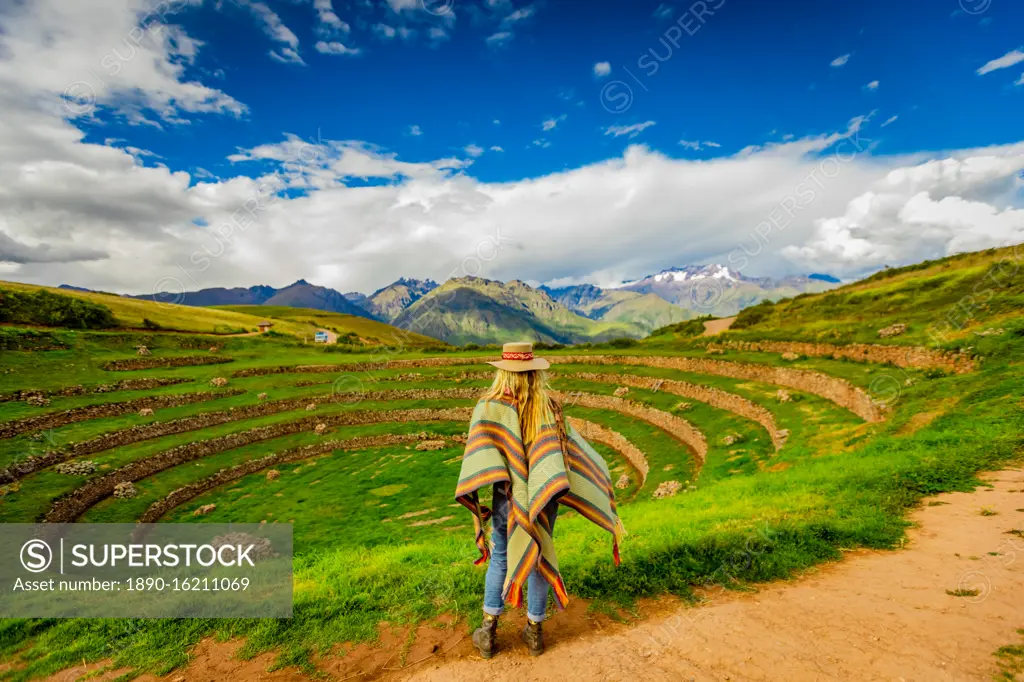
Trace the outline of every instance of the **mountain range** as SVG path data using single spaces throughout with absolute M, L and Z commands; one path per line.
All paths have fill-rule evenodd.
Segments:
M 433 281 L 402 278 L 368 295 L 357 292 L 342 293 L 301 280 L 281 289 L 260 285 L 247 288 L 214 288 L 180 294 L 163 293 L 133 297 L 197 306 L 258 305 L 301 307 L 349 314 L 379 320 L 454 344 L 491 343 L 520 339 L 551 343 L 573 343 L 605 340 L 618 337 L 644 337 L 654 329 L 703 315 L 726 317 L 768 298 L 772 300 L 833 288 L 839 281 L 825 274 L 797 275 L 778 278 L 746 276 L 721 264 L 677 267 L 605 289 L 589 283 L 555 288 L 544 286 L 536 288 L 520 280 L 504 282 L 476 277 L 453 278 L 439 285 Z

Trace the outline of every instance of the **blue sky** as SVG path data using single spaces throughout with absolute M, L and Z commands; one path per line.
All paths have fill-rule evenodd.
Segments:
M 227 2 L 181 13 L 189 34 L 207 44 L 195 66 L 196 73 L 223 72 L 220 88 L 248 106 L 250 112 L 237 119 L 210 115 L 185 126 L 157 129 L 104 122 L 91 130 L 93 136 L 118 137 L 157 153 L 173 168 L 205 168 L 221 176 L 240 172 L 225 159 L 239 147 L 252 147 L 290 132 L 307 139 L 367 140 L 415 162 L 461 153 L 467 145 L 500 146 L 505 153 L 484 153 L 472 173 L 484 181 L 503 181 L 541 175 L 615 156 L 637 139 L 672 156 L 703 158 L 733 153 L 749 145 L 834 130 L 854 115 L 875 109 L 880 120 L 900 117 L 879 136 L 879 152 L 894 153 L 979 146 L 1017 140 L 1024 111 L 1024 88 L 1012 86 L 1024 67 L 983 78 L 975 73 L 981 65 L 1024 42 L 1024 4 L 997 0 L 982 15 L 967 14 L 956 2 L 869 0 L 861 2 L 726 0 L 701 24 L 686 3 L 600 1 L 516 4 L 531 13 L 511 26 L 512 38 L 494 47 L 485 39 L 502 32 L 503 13 L 452 4 L 453 23 L 422 10 L 396 13 L 385 3 L 334 2 L 335 13 L 352 28 L 339 38 L 359 55 L 319 54 L 316 16 L 311 5 L 269 0 L 269 5 L 298 39 L 303 65 L 278 63 L 267 54 L 280 45 L 264 34 L 251 11 Z M 632 89 L 633 104 L 623 113 L 610 113 L 602 104 L 600 88 L 619 79 Z M 657 123 L 636 137 L 605 135 L 606 128 L 652 121 Z M 375 24 L 412 28 L 416 37 L 382 39 Z M 687 26 L 696 33 L 677 36 L 678 48 L 664 38 L 671 26 Z M 679 140 L 716 142 L 722 147 L 697 150 L 680 147 Z M 431 28 L 442 28 L 449 37 L 439 42 L 423 35 Z M 612 66 L 609 76 L 596 78 L 593 69 L 601 61 Z M 653 77 L 636 64 L 651 50 L 643 63 L 659 65 Z M 842 55 L 850 55 L 843 67 L 830 64 Z M 557 127 L 545 132 L 543 122 L 554 120 Z M 423 134 L 408 134 L 413 125 Z
M 86 5 L 40 0 L 0 7 L 0 98 L 7 114 L 0 124 L 0 277 L 138 292 L 155 287 L 282 285 L 301 277 L 337 288 L 371 290 L 402 276 L 438 278 L 468 274 L 541 282 L 610 284 L 673 266 L 718 261 L 752 275 L 823 271 L 850 278 L 890 265 L 1024 239 L 1021 171 L 1024 167 L 1024 3 L 1009 0 L 677 1 L 372 0 L 97 0 Z M 260 196 L 260 208 L 240 223 L 238 214 Z

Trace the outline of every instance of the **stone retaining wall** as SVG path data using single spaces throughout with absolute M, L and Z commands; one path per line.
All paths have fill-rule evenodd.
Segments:
M 621 454 L 624 458 L 637 472 L 640 478 L 639 488 L 643 488 L 649 471 L 649 463 L 644 453 L 629 440 L 617 432 L 590 421 L 573 417 L 566 417 L 569 423 L 587 442 L 596 442 L 604 444 Z
M 597 409 L 609 410 L 636 417 L 661 429 L 689 448 L 695 456 L 698 470 L 703 464 L 707 454 L 707 442 L 704 434 L 686 420 L 666 412 L 633 401 L 607 396 L 583 393 L 567 394 L 553 390 L 553 395 L 564 403 Z
M 84 421 L 133 413 L 145 408 L 151 409 L 173 407 L 215 400 L 242 394 L 244 390 L 236 389 L 227 391 L 190 393 L 174 395 L 152 396 L 127 401 L 87 406 L 18 419 L 0 425 L 0 439 L 10 438 L 22 433 L 55 428 L 69 424 Z
M 138 523 L 155 523 L 171 510 L 205 492 L 270 467 L 298 461 L 339 450 L 353 450 L 374 447 L 381 447 L 417 441 L 430 437 L 428 434 L 392 434 L 358 437 L 342 440 L 330 440 L 310 445 L 297 447 L 227 468 L 201 480 L 184 486 L 172 492 L 162 499 L 153 503 L 139 519 Z
M 82 486 L 55 500 L 42 520 L 49 523 L 70 523 L 75 521 L 91 507 L 111 495 L 118 484 L 137 481 L 174 466 L 257 442 L 305 431 L 311 431 L 321 422 L 331 426 L 349 426 L 397 422 L 448 421 L 468 421 L 473 413 L 471 408 L 392 410 L 344 412 L 336 415 L 316 415 L 293 421 L 261 427 L 212 439 L 184 444 L 127 464 L 112 472 L 85 482 Z
M 188 366 L 196 366 L 228 363 L 233 362 L 234 358 L 219 356 L 198 356 L 154 357 L 133 358 L 108 362 L 101 368 L 107 371 L 132 371 L 159 368 L 168 368 Z
M 102 394 L 121 391 L 148 390 L 166 386 L 192 382 L 191 378 L 138 378 L 122 380 L 111 384 L 102 384 L 91 387 L 86 387 L 81 385 L 69 386 L 54 390 L 32 389 L 24 389 L 0 395 L 0 403 L 24 400 L 32 396 L 51 397 L 68 397 L 89 394 Z
M 632 375 L 586 373 L 576 373 L 558 374 L 562 376 L 587 381 L 618 384 L 652 390 L 659 390 L 689 398 L 738 415 L 756 422 L 767 430 L 777 452 L 786 442 L 786 435 L 779 430 L 773 414 L 766 408 L 744 397 L 717 388 L 681 381 Z
M 885 420 L 885 411 L 863 390 L 842 379 L 824 374 L 816 371 L 709 359 L 666 356 L 577 356 L 559 355 L 548 357 L 553 364 L 636 365 L 702 374 L 709 374 L 773 384 L 817 395 L 849 410 L 866 421 L 876 422 Z
M 261 403 L 162 422 L 143 424 L 105 434 L 89 440 L 69 445 L 59 450 L 48 451 L 44 455 L 29 457 L 0 471 L 0 484 L 11 483 L 33 473 L 71 459 L 147 440 L 205 428 L 230 422 L 267 416 L 304 408 L 312 402 L 321 404 L 381 400 L 428 399 L 432 400 L 449 399 L 476 399 L 480 393 L 479 389 L 461 388 L 457 389 L 430 389 L 403 391 L 381 391 L 362 393 L 341 393 L 281 400 Z
M 855 344 L 839 345 L 824 343 L 773 341 L 733 341 L 709 343 L 708 348 L 725 348 L 744 351 L 783 353 L 794 353 L 811 357 L 825 357 L 871 363 L 894 365 L 898 367 L 920 369 L 937 368 L 951 373 L 962 374 L 976 370 L 978 360 L 963 352 L 957 353 L 918 346 L 906 346 L 879 344 Z
M 671 356 L 566 355 L 565 355 L 550 355 L 546 358 L 554 364 L 637 365 L 730 377 L 773 384 L 818 395 L 849 410 L 867 421 L 882 421 L 885 417 L 885 410 L 873 401 L 866 392 L 847 381 L 817 371 L 706 359 Z M 486 363 L 487 357 L 473 358 L 444 357 L 438 358 L 401 360 L 375 363 L 358 363 L 327 365 L 283 366 L 245 369 L 235 373 L 237 377 L 290 373 L 353 372 L 403 368 L 457 366 Z

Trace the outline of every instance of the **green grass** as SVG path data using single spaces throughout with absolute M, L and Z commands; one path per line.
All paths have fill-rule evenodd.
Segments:
M 722 388 L 766 406 L 791 437 L 778 453 L 760 424 L 673 394 L 631 388 L 627 398 L 683 417 L 707 435 L 708 460 L 698 474 L 689 453 L 658 427 L 616 412 L 569 405 L 566 412 L 619 432 L 645 452 L 651 466 L 646 486 L 619 491 L 620 511 L 627 530 L 620 568 L 612 566 L 610 538 L 574 513 L 561 514 L 556 534 L 561 569 L 572 596 L 594 599 L 597 609 L 631 608 L 641 598 L 669 594 L 690 597 L 695 587 L 742 589 L 755 582 L 784 578 L 822 562 L 840 559 L 842 548 L 896 548 L 904 539 L 907 511 L 937 492 L 973 490 L 977 473 L 1024 460 L 1024 337 L 1015 291 L 1008 284 L 975 319 L 1007 329 L 1003 335 L 971 338 L 984 360 L 976 373 L 946 376 L 822 358 L 783 363 L 777 354 L 729 351 L 720 359 L 815 369 L 869 389 L 882 376 L 899 382 L 898 396 L 886 421 L 869 424 L 822 398 L 793 391 L 795 401 L 781 404 L 768 384 L 637 366 L 555 365 L 553 385 L 560 390 L 612 394 L 617 384 L 564 377 L 571 372 L 617 373 L 677 379 Z M 295 616 L 289 620 L 6 620 L 0 623 L 0 659 L 19 660 L 0 680 L 29 680 L 78 663 L 112 658 L 114 665 L 163 674 L 186 662 L 189 648 L 206 637 L 244 637 L 243 656 L 274 650 L 278 667 L 295 663 L 313 674 L 317 654 L 332 651 L 339 643 L 374 640 L 380 623 L 419 623 L 447 612 L 476 623 L 483 580 L 467 512 L 451 506 L 460 447 L 418 452 L 403 445 L 327 454 L 277 467 L 282 477 L 271 483 L 261 471 L 206 492 L 169 513 L 165 520 L 179 522 L 295 522 Z M 157 411 L 158 420 L 253 404 L 261 391 L 273 399 L 330 394 L 334 380 L 345 376 L 345 389 L 388 390 L 486 386 L 486 377 L 459 378 L 462 372 L 486 369 L 476 365 L 349 372 L 344 363 L 430 356 L 423 348 L 338 356 L 283 338 L 248 337 L 218 340 L 233 364 L 113 374 L 99 368 L 109 360 L 130 357 L 139 338 L 149 339 L 155 355 L 194 354 L 210 337 L 120 332 L 60 332 L 66 350 L 3 353 L 0 357 L 0 391 L 107 383 L 131 376 L 185 376 L 195 382 L 141 392 L 54 398 L 47 409 L 0 402 L 0 420 L 110 401 L 204 389 L 213 376 L 225 376 L 248 393 L 221 401 Z M 969 286 L 1002 255 L 978 254 L 882 276 L 824 294 L 784 301 L 734 338 L 825 338 L 830 324 L 840 331 L 835 341 L 864 340 L 889 321 L 909 321 L 914 334 L 894 341 L 920 343 L 919 326 L 942 312 L 957 286 Z M 104 501 L 85 514 L 88 521 L 131 521 L 165 494 L 226 467 L 320 439 L 312 433 L 301 433 L 226 451 L 139 480 L 137 499 Z M 0 521 L 31 521 L 84 479 L 43 471 L 0 489 Z M 104 472 L 180 444 L 308 416 L 302 409 L 134 444 L 89 456 Z M 679 328 L 625 348 L 566 349 L 555 353 L 707 356 Z M 146 421 L 135 414 L 63 426 L 48 434 L 59 446 Z M 327 438 L 424 431 L 452 435 L 464 432 L 465 423 L 373 424 L 335 429 Z M 339 363 L 337 372 L 232 378 L 233 372 L 250 367 Z M 320 405 L 316 413 L 470 404 L 471 400 L 427 404 L 407 401 Z M 0 441 L 0 466 L 45 446 L 27 436 Z M 1007 681 L 1020 674 L 1022 654 L 1016 644 L 996 652 Z M 666 480 L 694 481 L 696 488 L 656 501 L 649 493 Z M 615 477 L 628 469 L 615 453 L 599 445 Z M 192 511 L 213 502 L 215 511 L 197 518 Z M 494 354 L 487 351 L 458 353 L 468 359 Z M 454 518 L 436 524 L 412 526 L 449 515 Z M 303 380 L 328 382 L 319 386 L 296 387 Z M 725 435 L 739 435 L 738 442 L 725 446 Z M 414 382 L 396 380 L 417 372 Z

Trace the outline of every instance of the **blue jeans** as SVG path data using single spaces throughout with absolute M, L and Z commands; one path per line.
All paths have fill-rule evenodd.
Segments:
M 492 513 L 492 549 L 489 566 L 486 573 L 483 612 L 497 617 L 502 614 L 504 605 L 502 595 L 507 569 L 507 523 L 509 503 L 502 484 L 493 485 L 494 491 Z M 527 614 L 529 619 L 535 622 L 541 622 L 545 619 L 550 585 L 535 568 L 528 576 L 527 595 Z M 555 520 L 558 510 L 558 501 L 553 501 L 544 509 L 550 519 L 553 533 Z

